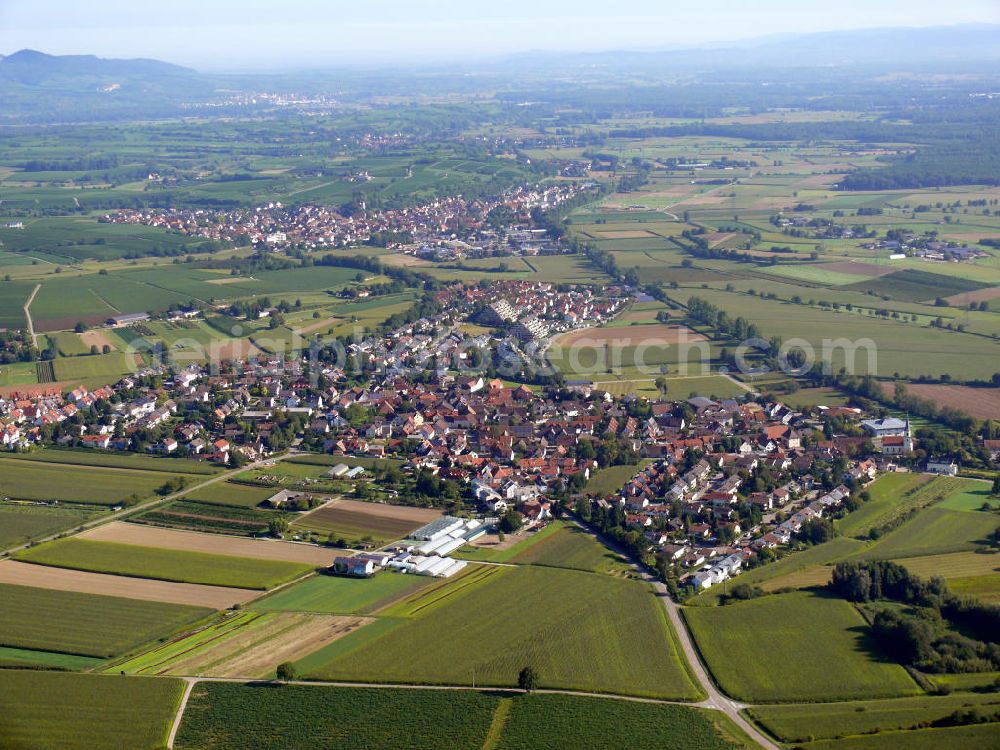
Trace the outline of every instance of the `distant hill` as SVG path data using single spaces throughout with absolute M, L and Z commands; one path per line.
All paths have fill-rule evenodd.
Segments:
M 88 83 L 96 79 L 117 83 L 153 78 L 168 77 L 173 79 L 198 75 L 194 70 L 152 59 L 135 59 L 127 60 L 105 59 L 90 55 L 73 55 L 57 56 L 26 49 L 0 59 L 0 78 L 29 86 L 45 85 L 55 82 L 67 84 L 77 81 Z
M 648 51 L 620 50 L 591 53 L 567 53 L 537 52 L 508 57 L 500 64 L 533 65 L 543 60 L 546 64 L 594 65 L 616 68 L 679 68 L 780 67 L 791 68 L 830 66 L 861 66 L 876 65 L 909 68 L 942 65 L 995 63 L 1000 60 L 1000 24 L 971 24 L 933 27 L 881 28 L 799 34 L 788 34 L 744 40 L 693 45 L 673 45 L 669 48 Z
M 5 104 L 0 110 L 0 122 L 39 122 L 93 120 L 169 115 L 177 112 L 181 104 L 208 96 L 214 88 L 214 82 L 191 69 L 151 59 L 105 59 L 90 55 L 57 56 L 26 49 L 0 58 L 0 100 Z

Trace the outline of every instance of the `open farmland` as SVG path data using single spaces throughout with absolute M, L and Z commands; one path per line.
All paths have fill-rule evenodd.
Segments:
M 365 579 L 326 575 L 315 576 L 255 601 L 250 606 L 254 611 L 305 612 L 335 614 L 369 614 L 432 582 L 430 578 L 419 576 L 391 573 L 387 572 Z
M 397 748 L 401 750 L 421 750 L 437 747 L 459 750 L 481 750 L 499 699 L 491 694 L 469 691 L 399 690 L 370 688 L 347 688 L 289 685 L 276 689 L 270 687 L 219 683 L 198 683 L 192 692 L 175 745 L 178 750 L 249 750 L 253 748 L 293 747 L 299 750 L 327 750 L 334 747 L 369 748 Z
M 268 613 L 245 612 L 229 616 L 227 619 L 112 667 L 107 671 L 122 671 L 129 674 L 227 677 L 236 678 L 272 678 L 278 664 L 298 659 L 347 635 L 368 623 L 370 619 L 354 616 L 340 616 L 299 613 Z
M 45 448 L 27 453 L 11 454 L 9 458 L 14 459 L 57 464 L 163 472 L 178 475 L 200 475 L 209 476 L 221 472 L 223 468 L 207 462 L 190 459 L 139 454 L 135 453 L 101 452 L 88 449 L 79 449 Z
M 817 578 L 816 570 L 824 566 L 829 566 L 851 554 L 865 549 L 865 543 L 842 535 L 825 543 L 809 547 L 804 550 L 786 556 L 775 562 L 746 571 L 740 575 L 740 582 L 772 588 L 776 588 L 785 585 L 799 585 L 802 575 L 811 576 L 806 586 L 827 580 L 821 572 Z M 693 597 L 690 603 L 697 606 L 710 606 L 718 603 L 722 593 L 716 586 Z M 787 579 L 796 582 L 786 584 Z
M 769 596 L 720 607 L 690 607 L 682 610 L 700 651 L 722 690 L 738 699 L 753 702 L 891 697 L 918 693 L 919 689 L 903 668 L 888 661 L 875 651 L 874 643 L 864 634 L 865 620 L 850 603 L 819 594 L 796 592 Z
M 0 459 L 0 495 L 16 499 L 66 502 L 110 506 L 120 504 L 135 496 L 145 499 L 171 478 L 160 472 L 47 464 L 42 462 L 13 459 Z
M 979 419 L 1000 419 L 1000 388 L 988 388 L 943 384 L 906 383 L 907 394 L 930 401 L 940 406 L 946 406 L 963 412 Z M 891 398 L 894 388 L 894 383 L 883 383 L 883 389 Z
M 255 508 L 277 492 L 275 488 L 260 487 L 226 481 L 216 483 L 198 490 L 186 496 L 185 499 L 199 503 L 221 505 L 243 508 Z
M 180 583 L 152 579 L 134 578 L 38 565 L 10 560 L 0 560 L 0 584 L 13 584 L 58 591 L 69 591 L 108 596 L 120 596 L 128 599 L 168 603 L 214 609 L 221 609 L 244 603 L 258 595 L 254 590 L 207 585 Z
M 987 546 L 987 539 L 1000 525 L 1000 517 L 993 514 L 979 511 L 950 510 L 945 508 L 931 507 L 924 510 L 882 538 L 867 550 L 854 556 L 855 559 L 891 559 L 983 549 Z
M 503 723 L 497 748 L 501 750 L 529 750 L 565 748 L 580 750 L 601 750 L 614 747 L 627 747 L 633 750 L 663 750 L 670 748 L 689 750 L 731 750 L 755 747 L 752 743 L 734 735 L 722 724 L 723 716 L 717 712 L 672 705 L 640 704 L 580 696 L 530 694 L 510 698 L 510 711 Z
M 84 511 L 23 504 L 0 503 L 0 549 L 27 542 L 32 539 L 61 531 L 81 524 L 94 514 Z
M 314 565 L 160 548 L 74 538 L 55 541 L 19 552 L 14 556 L 17 560 L 42 565 L 92 572 L 176 582 L 228 587 L 266 590 L 301 576 L 313 570 Z
M 930 477 L 926 475 L 896 474 L 882 477 L 869 488 L 873 499 L 857 511 L 847 516 L 838 526 L 840 532 L 858 537 L 866 536 L 872 528 L 896 523 L 912 514 L 930 506 L 941 503 L 945 498 L 965 490 L 971 483 L 967 480 L 949 477 Z
M 298 563 L 315 566 L 329 566 L 337 551 L 330 549 L 269 539 L 254 540 L 235 537 L 227 538 L 220 535 L 162 528 L 119 522 L 112 522 L 95 527 L 81 534 L 76 538 L 99 542 L 107 542 L 227 556 Z
M 446 596 L 449 587 L 420 589 L 416 598 L 433 597 L 390 634 L 342 653 L 310 674 L 315 678 L 389 682 L 471 683 L 474 669 L 476 684 L 507 686 L 515 684 L 519 670 L 529 662 L 539 671 L 541 686 L 685 699 L 696 697 L 697 691 L 685 669 L 663 611 L 645 584 L 575 571 L 522 567 L 514 569 L 495 569 L 454 596 Z M 503 628 L 497 629 L 498 607 L 502 607 Z M 463 584 L 468 575 L 450 585 Z
M 269 521 L 287 515 L 279 511 L 267 511 L 237 506 L 212 504 L 181 499 L 155 508 L 130 518 L 131 522 L 178 529 L 220 533 L 230 535 L 261 536 L 267 533 Z
M 57 748 L 64 750 L 158 750 L 165 746 L 169 730 L 183 693 L 183 684 L 178 680 L 28 671 L 1 670 L 0 678 L 0 745 L 21 750 Z
M 58 591 L 4 583 L 0 584 L 4 605 L 0 610 L 0 645 L 105 658 L 125 652 L 154 639 L 164 636 L 209 614 L 208 609 L 108 596 L 93 595 L 76 591 Z
M 822 740 L 801 744 L 802 750 L 897 750 L 901 748 L 912 750 L 982 750 L 995 744 L 998 729 L 995 723 L 988 724 L 884 733 L 851 737 L 833 740 Z
M 802 742 L 819 739 L 833 739 L 845 736 L 910 729 L 924 723 L 941 719 L 958 710 L 974 707 L 1000 708 L 1000 695 L 963 693 L 944 696 L 924 696 L 893 699 L 792 705 L 756 706 L 749 710 L 752 717 L 773 735 L 786 742 Z
M 565 525 L 513 557 L 512 562 L 519 564 L 529 564 L 604 573 L 611 575 L 622 575 L 631 569 L 626 560 L 597 541 L 590 532 L 574 525 Z
M 765 337 L 778 335 L 786 340 L 797 338 L 809 342 L 817 358 L 823 357 L 825 341 L 832 370 L 836 372 L 843 366 L 856 375 L 872 373 L 891 375 L 896 372 L 904 376 L 948 373 L 959 379 L 991 378 L 996 369 L 1000 346 L 988 337 L 929 327 L 925 324 L 878 318 L 854 312 L 826 310 L 801 304 L 763 299 L 745 294 L 712 289 L 682 289 L 670 296 L 685 302 L 691 297 L 698 297 L 718 306 L 733 318 L 740 316 L 759 326 Z M 832 344 L 845 339 L 859 344 L 854 349 Z M 913 357 L 913 351 L 921 351 L 920 358 Z
M 366 537 L 384 542 L 403 537 L 412 531 L 441 516 L 439 510 L 356 501 L 338 498 L 317 509 L 300 516 L 294 521 L 293 528 L 349 540 L 360 540 Z

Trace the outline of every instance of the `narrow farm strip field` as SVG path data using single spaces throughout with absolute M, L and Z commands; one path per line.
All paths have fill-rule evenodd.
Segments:
M 171 723 L 184 689 L 180 680 L 31 671 L 1 670 L 0 675 L 0 742 L 4 748 L 58 748 L 62 750 L 156 750 L 165 746 Z
M 160 674 L 247 678 L 272 678 L 278 664 L 296 660 L 337 640 L 370 622 L 370 618 L 292 613 L 253 614 L 244 625 L 180 654 L 174 659 L 158 667 L 155 673 Z
M 35 564 L 101 573 L 184 583 L 266 590 L 301 576 L 314 569 L 313 565 L 166 549 L 110 542 L 100 542 L 77 538 L 67 538 L 24 550 L 15 554 L 15 559 Z
M 93 541 L 108 542 L 238 557 L 301 563 L 316 566 L 329 566 L 338 551 L 309 545 L 262 539 L 250 539 L 120 522 L 113 522 L 93 528 L 81 534 L 77 538 Z
M 12 584 L 43 589 L 122 597 L 132 600 L 139 600 L 221 609 L 246 602 L 258 595 L 254 590 L 182 583 L 120 576 L 64 569 L 3 559 L 0 563 L 0 584 Z

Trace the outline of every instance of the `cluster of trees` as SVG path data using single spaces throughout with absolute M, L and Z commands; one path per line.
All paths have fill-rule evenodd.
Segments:
M 872 618 L 872 634 L 884 650 L 903 664 L 931 673 L 982 672 L 1000 669 L 1000 607 L 955 596 L 940 577 L 926 580 L 912 574 L 904 567 L 888 561 L 838 563 L 834 568 L 829 588 L 834 593 L 853 602 L 869 603 L 887 600 L 909 605 L 908 609 L 878 607 Z

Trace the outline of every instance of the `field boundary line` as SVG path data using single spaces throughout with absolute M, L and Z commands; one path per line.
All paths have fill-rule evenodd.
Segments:
M 184 678 L 185 687 L 184 691 L 167 738 L 166 747 L 172 749 L 189 699 L 197 680 Z

